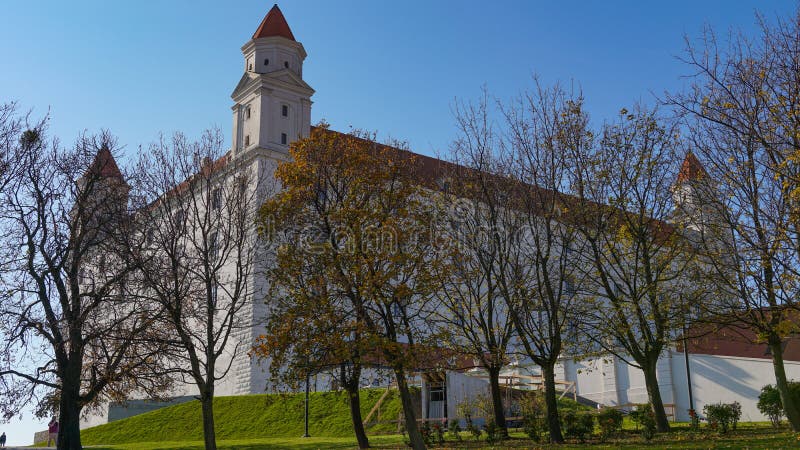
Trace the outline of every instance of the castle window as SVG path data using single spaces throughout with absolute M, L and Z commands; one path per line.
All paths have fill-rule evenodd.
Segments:
M 287 143 L 287 134 L 285 133 L 281 133 L 281 143 L 282 145 L 286 145 Z
M 217 210 L 221 208 L 222 199 L 221 196 L 221 190 L 218 188 L 212 191 L 212 195 L 211 204 L 213 210 Z
M 288 105 L 282 105 L 282 116 L 284 117 L 288 117 Z
M 264 59 L 264 64 L 266 67 L 269 63 L 269 59 L 267 58 L 268 59 Z
M 218 251 L 218 232 L 214 232 L 210 235 L 209 244 L 209 256 L 211 261 L 215 261 L 217 259 Z
M 288 61 L 284 61 L 284 67 L 288 69 L 289 67 L 289 63 Z
M 178 209 L 176 213 L 174 214 L 173 219 L 173 224 L 176 231 L 182 232 L 185 228 L 185 213 L 183 209 Z
M 249 146 L 250 144 L 250 139 L 249 135 L 246 135 L 244 139 L 244 144 L 245 146 Z

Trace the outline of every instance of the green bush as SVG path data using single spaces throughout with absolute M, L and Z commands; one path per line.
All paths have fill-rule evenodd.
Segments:
M 449 421 L 448 431 L 456 440 L 460 442 L 462 440 L 460 434 L 461 430 L 460 425 L 460 421 L 457 419 L 453 419 Z
M 489 443 L 496 443 L 502 441 L 504 436 L 503 437 L 502 429 L 496 424 L 494 420 L 488 419 L 485 423 L 484 427 L 487 435 L 486 440 Z
M 622 430 L 623 418 L 622 412 L 613 408 L 604 408 L 597 413 L 597 421 L 600 428 L 601 438 L 604 440 L 617 434 Z
M 768 417 L 773 426 L 778 427 L 784 414 L 782 403 L 779 392 L 776 386 L 769 384 L 763 387 L 759 396 L 757 406 L 760 412 Z M 800 404 L 800 382 L 790 381 L 788 383 L 789 391 L 796 404 Z
M 742 412 L 741 405 L 738 401 L 734 402 L 730 404 L 733 412 L 732 428 L 735 432 L 736 431 L 738 423 L 741 417 Z
M 641 404 L 634 407 L 637 408 L 633 410 L 628 414 L 633 422 L 642 427 L 642 436 L 649 441 L 654 437 L 656 429 L 656 422 L 653 410 L 650 404 Z
M 565 411 L 561 417 L 565 435 L 568 437 L 575 438 L 582 442 L 584 441 L 587 435 L 591 435 L 594 428 L 594 416 L 590 413 L 585 412 L 581 413 L 573 411 Z
M 737 402 L 728 404 L 726 403 L 718 403 L 706 405 L 703 407 L 703 411 L 712 429 L 716 430 L 721 434 L 727 433 L 732 424 L 734 428 L 741 415 L 741 407 Z
M 466 430 L 472 434 L 473 438 L 477 441 L 480 437 L 482 433 L 482 432 L 481 428 L 474 424 L 474 423 L 471 418 L 471 416 L 467 416 L 466 419 Z
M 528 436 L 532 440 L 537 443 L 541 442 L 544 429 L 544 424 L 545 408 L 544 401 L 541 395 L 535 393 L 522 397 L 519 401 L 519 405 L 523 419 L 523 430 Z

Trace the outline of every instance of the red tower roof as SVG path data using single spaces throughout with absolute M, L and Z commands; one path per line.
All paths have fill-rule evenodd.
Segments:
M 688 181 L 696 181 L 708 175 L 700 162 L 692 152 L 688 152 L 681 166 L 677 179 L 677 183 Z
M 104 146 L 98 151 L 89 169 L 89 172 L 104 177 L 114 177 L 122 179 L 123 176 L 115 161 L 115 160 L 108 147 Z
M 252 38 L 254 39 L 274 36 L 278 36 L 286 38 L 295 42 L 295 39 L 284 16 L 276 3 L 267 14 L 254 34 Z

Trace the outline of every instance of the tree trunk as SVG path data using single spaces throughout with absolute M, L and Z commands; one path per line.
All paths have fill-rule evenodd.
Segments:
M 59 416 L 59 430 L 56 445 L 59 450 L 82 450 L 80 431 L 80 416 L 81 408 L 79 405 L 79 383 L 76 376 L 76 381 L 72 382 L 65 379 L 63 383 L 59 405 L 60 409 Z
M 656 424 L 656 428 L 658 432 L 670 432 L 670 426 L 665 411 L 661 395 L 657 378 L 657 365 L 658 359 L 656 358 L 652 361 L 647 361 L 642 365 L 648 397 L 654 413 Z
M 346 377 L 346 369 L 343 367 L 341 372 L 343 381 L 348 395 L 351 419 L 353 424 L 355 435 L 360 449 L 365 449 L 370 447 L 368 438 L 366 434 L 360 408 L 359 379 L 360 381 L 360 369 L 354 367 L 352 375 L 348 380 Z
M 541 366 L 544 380 L 545 396 L 548 429 L 550 436 L 551 443 L 563 443 L 564 439 L 562 434 L 559 416 L 555 384 L 554 363 L 549 363 Z
M 415 450 L 425 450 L 426 446 L 423 439 L 416 421 L 416 417 L 410 391 L 402 368 L 395 368 L 394 370 L 403 409 L 405 424 L 410 441 L 411 447 Z
M 790 392 L 784 365 L 782 344 L 779 338 L 771 338 L 769 340 L 769 347 L 772 355 L 773 365 L 776 381 L 776 386 L 778 390 L 783 407 L 785 415 L 793 431 L 800 431 L 800 411 Z
M 215 429 L 213 410 L 213 400 L 214 396 L 213 392 L 202 392 L 201 395 L 202 415 L 204 440 L 206 450 L 216 450 Z
M 500 367 L 489 367 L 487 370 L 489 376 L 491 397 L 493 406 L 494 418 L 495 423 L 500 429 L 501 434 L 506 438 L 508 435 L 502 398 L 502 394 L 499 383 L 499 379 Z

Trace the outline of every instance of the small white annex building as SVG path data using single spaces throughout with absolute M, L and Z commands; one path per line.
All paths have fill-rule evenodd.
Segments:
M 657 366 L 659 385 L 666 411 L 672 421 L 688 421 L 690 405 L 689 390 L 691 386 L 693 408 L 702 416 L 703 407 L 709 404 L 739 402 L 742 407 L 742 421 L 768 421 L 767 417 L 760 413 L 756 405 L 762 386 L 775 383 L 774 369 L 767 345 L 756 341 L 753 335 L 744 330 L 728 328 L 702 338 L 689 340 L 685 354 L 682 346 L 671 349 L 663 354 Z M 648 403 L 648 399 L 643 372 L 617 357 L 609 356 L 582 360 L 562 359 L 556 367 L 557 390 L 561 391 L 560 395 L 578 399 L 587 405 L 620 407 L 627 410 L 634 404 Z M 488 381 L 479 369 L 448 371 L 432 383 L 428 377 L 423 383 L 422 405 L 423 417 L 427 419 L 457 417 L 457 405 L 489 392 Z M 501 375 L 501 384 L 518 389 L 541 389 L 541 371 L 536 365 L 512 363 Z M 800 380 L 800 339 L 794 338 L 786 341 L 784 357 L 785 370 L 789 380 Z

